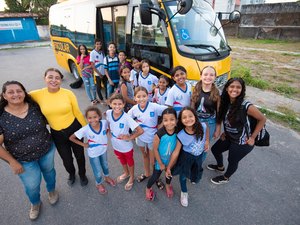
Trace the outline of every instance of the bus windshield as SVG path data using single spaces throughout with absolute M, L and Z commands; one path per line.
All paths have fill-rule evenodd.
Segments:
M 220 22 L 212 8 L 206 1 L 200 0 L 195 0 L 191 9 L 187 14 L 183 15 L 177 14 L 170 22 L 175 40 L 178 48 L 181 52 L 190 54 L 195 55 L 204 55 L 209 56 L 210 54 L 212 58 L 216 56 L 223 56 L 228 54 L 230 49 L 225 38 L 224 32 L 221 26 Z M 165 6 L 169 19 L 176 13 L 177 9 L 176 0 L 171 2 L 166 2 Z

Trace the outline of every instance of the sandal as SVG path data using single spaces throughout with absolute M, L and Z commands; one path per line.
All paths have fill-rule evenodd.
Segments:
M 172 185 L 169 185 L 169 189 L 167 185 L 166 187 L 166 193 L 168 198 L 172 198 L 174 194 Z
M 155 193 L 153 192 L 152 188 L 148 189 L 147 187 L 146 192 L 146 200 L 150 201 L 154 201 L 155 197 Z
M 125 184 L 124 188 L 126 191 L 130 191 L 132 188 L 134 183 L 126 183 L 126 186 Z
M 113 187 L 117 186 L 116 185 L 116 183 L 113 179 L 109 178 L 104 180 L 107 182 L 105 183 L 107 183 Z
M 148 178 L 146 175 L 142 174 L 141 175 L 137 177 L 137 182 L 139 183 L 143 181 Z
M 100 194 L 104 194 L 103 195 L 107 193 L 107 191 L 103 185 L 101 184 L 100 184 L 96 186 Z
M 123 176 L 123 174 L 117 177 L 117 183 L 121 183 L 129 177 L 129 175 L 125 176 Z
M 156 182 L 156 184 L 158 188 L 158 189 L 163 190 L 165 187 L 164 183 L 160 180 L 162 179 L 158 179 Z

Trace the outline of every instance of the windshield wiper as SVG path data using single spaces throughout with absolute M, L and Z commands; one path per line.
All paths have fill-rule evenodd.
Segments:
M 199 48 L 207 48 L 205 49 L 209 48 L 213 48 L 217 54 L 219 56 L 220 56 L 220 52 L 212 45 L 197 44 L 188 44 L 184 46 Z

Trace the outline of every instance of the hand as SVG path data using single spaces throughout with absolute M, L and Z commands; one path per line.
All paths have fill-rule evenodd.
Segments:
M 89 143 L 83 143 L 84 146 L 82 147 L 87 148 L 89 147 Z
M 218 131 L 216 130 L 213 135 L 214 140 L 215 139 L 218 139 L 220 136 L 220 131 Z
M 251 137 L 249 137 L 246 142 L 248 145 L 253 146 L 255 142 L 255 139 Z
M 170 179 L 171 177 L 172 179 L 172 174 L 171 173 L 170 168 L 167 168 L 165 174 L 166 178 Z
M 163 171 L 166 169 L 165 165 L 163 164 L 159 164 L 160 170 Z
M 109 83 L 111 86 L 115 86 L 115 84 L 110 80 L 109 79 Z
M 220 138 L 223 142 L 226 138 L 226 137 L 225 133 L 222 133 L 220 137 Z
M 15 162 L 11 162 L 10 165 L 11 168 L 15 175 L 16 174 L 20 174 L 24 172 L 24 170 L 22 166 L 18 161 L 13 161 Z
M 81 54 L 81 58 L 82 60 L 85 56 L 85 54 Z
M 126 134 L 122 134 L 118 136 L 118 139 L 125 140 L 130 140 L 130 135 L 129 134 L 125 135 Z
M 209 144 L 209 140 L 205 141 L 205 144 L 204 151 L 207 152 L 209 151 L 209 146 L 210 148 Z

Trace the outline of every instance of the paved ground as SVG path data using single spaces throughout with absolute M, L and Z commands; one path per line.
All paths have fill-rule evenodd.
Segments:
M 20 181 L 11 171 L 7 164 L 0 159 L 1 178 L 0 183 L 0 218 L 1 224 L 9 225 L 44 224 L 58 225 L 85 224 L 111 224 L 115 225 L 140 224 L 158 225 L 163 224 L 181 225 L 186 224 L 201 224 L 218 225 L 222 224 L 243 225 L 298 225 L 300 220 L 300 177 L 298 172 L 300 157 L 299 147 L 300 143 L 300 135 L 286 128 L 268 121 L 268 128 L 272 137 L 272 145 L 268 148 L 256 148 L 244 159 L 236 173 L 227 185 L 219 186 L 214 185 L 209 181 L 216 173 L 205 169 L 201 183 L 196 185 L 187 184 L 190 196 L 188 209 L 181 207 L 179 201 L 180 190 L 178 177 L 174 177 L 173 183 L 175 194 L 174 199 L 167 199 L 164 191 L 160 191 L 155 187 L 157 198 L 154 202 L 147 202 L 144 198 L 145 183 L 135 184 L 132 191 L 126 192 L 123 187 L 124 183 L 114 188 L 108 188 L 109 193 L 105 196 L 100 196 L 94 186 L 93 176 L 87 159 L 87 175 L 90 181 L 88 187 L 82 188 L 77 180 L 76 184 L 71 188 L 67 186 L 66 181 L 67 175 L 62 165 L 62 161 L 57 154 L 55 159 L 57 175 L 57 188 L 60 194 L 60 199 L 57 205 L 53 207 L 48 204 L 44 183 L 41 192 L 43 206 L 40 218 L 34 222 L 29 221 L 28 216 L 29 205 Z M 29 90 L 44 86 L 40 70 L 56 64 L 53 53 L 49 46 L 40 49 L 0 51 L 1 62 L 0 67 L 0 84 L 7 80 L 15 79 L 22 81 Z M 115 177 L 120 174 L 121 170 L 119 163 L 110 149 L 108 154 L 111 176 Z M 73 90 L 78 98 L 82 110 L 89 104 L 85 95 L 84 88 Z M 142 171 L 141 155 L 140 151 L 135 151 L 136 169 L 136 175 Z M 62 86 L 68 88 L 72 78 L 66 74 Z M 209 154 L 204 166 L 214 162 L 213 156 Z M 22 62 L 16 64 L 11 59 L 22 55 Z M 32 66 L 24 67 L 35 62 L 39 62 L 39 66 Z M 46 60 L 39 60 L 46 56 L 50 58 Z M 265 93 L 261 97 L 268 97 Z M 101 106 L 102 111 L 106 109 Z M 256 91 L 254 95 L 258 95 Z

